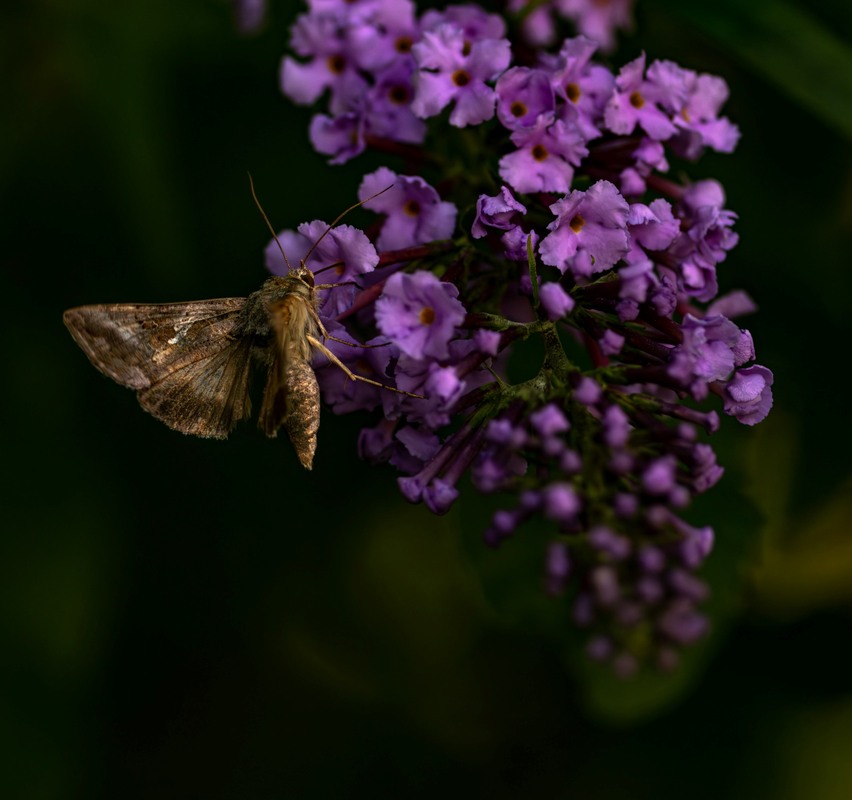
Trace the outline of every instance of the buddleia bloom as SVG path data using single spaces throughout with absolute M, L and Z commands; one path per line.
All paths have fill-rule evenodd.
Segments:
M 720 183 L 696 168 L 690 179 L 667 175 L 670 155 L 696 161 L 706 149 L 732 153 L 740 132 L 721 112 L 728 91 L 723 79 L 645 55 L 612 69 L 596 58 L 599 45 L 610 49 L 616 30 L 629 25 L 630 2 L 511 3 L 509 20 L 471 4 L 418 14 L 409 0 L 314 1 L 293 27 L 292 50 L 282 61 L 282 91 L 296 103 L 321 104 L 310 127 L 311 142 L 333 164 L 349 161 L 371 148 L 389 161 L 365 174 L 357 195 L 375 220 L 363 231 L 344 224 L 326 236 L 307 264 L 316 271 L 326 268 L 342 286 L 325 291 L 320 312 L 338 359 L 402 394 L 342 379 L 338 368 L 319 358 L 316 366 L 325 401 L 338 413 L 358 411 L 375 414 L 358 439 L 359 454 L 370 463 L 393 465 L 403 497 L 441 514 L 465 499 L 462 478 L 468 474 L 474 491 L 504 497 L 503 507 L 482 525 L 485 546 L 506 548 L 534 522 L 550 532 L 541 560 L 543 590 L 569 604 L 573 623 L 587 631 L 587 654 L 626 676 L 648 662 L 671 669 L 681 649 L 703 636 L 710 625 L 701 607 L 710 591 L 699 575 L 717 534 L 690 516 L 691 500 L 715 486 L 725 473 L 707 439 L 720 428 L 720 412 L 749 427 L 764 419 L 772 406 L 773 374 L 755 360 L 755 342 L 738 318 L 757 309 L 743 291 L 719 296 L 720 272 L 737 243 L 736 220 Z M 526 380 L 511 379 L 519 342 L 539 338 L 543 356 Z M 323 223 L 313 222 L 278 237 L 299 258 L 322 233 Z M 576 21 L 581 35 L 557 41 L 553 21 L 560 15 Z M 266 258 L 273 272 L 287 268 L 270 244 Z

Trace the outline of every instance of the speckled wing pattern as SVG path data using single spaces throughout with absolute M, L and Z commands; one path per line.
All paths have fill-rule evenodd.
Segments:
M 235 331 L 246 298 L 225 298 L 198 302 L 163 304 L 123 304 L 84 306 L 66 311 L 63 319 L 73 337 L 96 368 L 120 384 L 136 390 L 140 405 L 170 427 L 181 432 L 209 438 L 225 438 L 236 423 L 250 415 L 248 390 L 251 356 L 251 340 Z

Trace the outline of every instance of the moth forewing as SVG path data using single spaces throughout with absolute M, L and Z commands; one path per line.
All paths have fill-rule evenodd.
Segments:
M 250 346 L 236 334 L 240 324 L 246 298 L 225 298 L 216 300 L 168 304 L 110 304 L 79 307 L 66 311 L 62 318 L 74 339 L 97 369 L 120 384 L 136 390 L 140 405 L 168 426 L 183 433 L 212 438 L 225 438 L 237 422 L 250 414 L 248 391 L 250 364 Z

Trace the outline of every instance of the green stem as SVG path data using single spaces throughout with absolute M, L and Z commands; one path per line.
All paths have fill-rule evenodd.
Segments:
M 532 233 L 530 233 L 527 238 L 526 244 L 527 250 L 529 274 L 530 275 L 533 301 L 533 305 L 537 312 L 539 308 L 539 289 L 537 275 L 537 270 L 536 266 L 532 240 Z

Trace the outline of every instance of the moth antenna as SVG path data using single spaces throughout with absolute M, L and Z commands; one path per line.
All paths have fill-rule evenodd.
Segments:
M 250 188 L 252 196 L 256 205 L 268 227 L 284 259 L 286 265 L 289 271 L 293 270 L 290 263 L 273 227 L 263 209 L 257 197 L 254 186 L 252 177 L 249 171 L 248 176 L 250 184 Z
M 313 251 L 325 237 L 338 223 L 345 215 L 382 194 L 392 188 L 395 184 L 391 184 L 383 189 L 351 206 L 338 215 L 329 226 L 311 247 L 306 255 L 302 260 L 302 264 L 306 263 Z
M 333 268 L 339 267 L 344 265 L 344 261 L 338 261 L 327 266 L 314 271 L 313 271 L 315 276 L 323 272 Z

